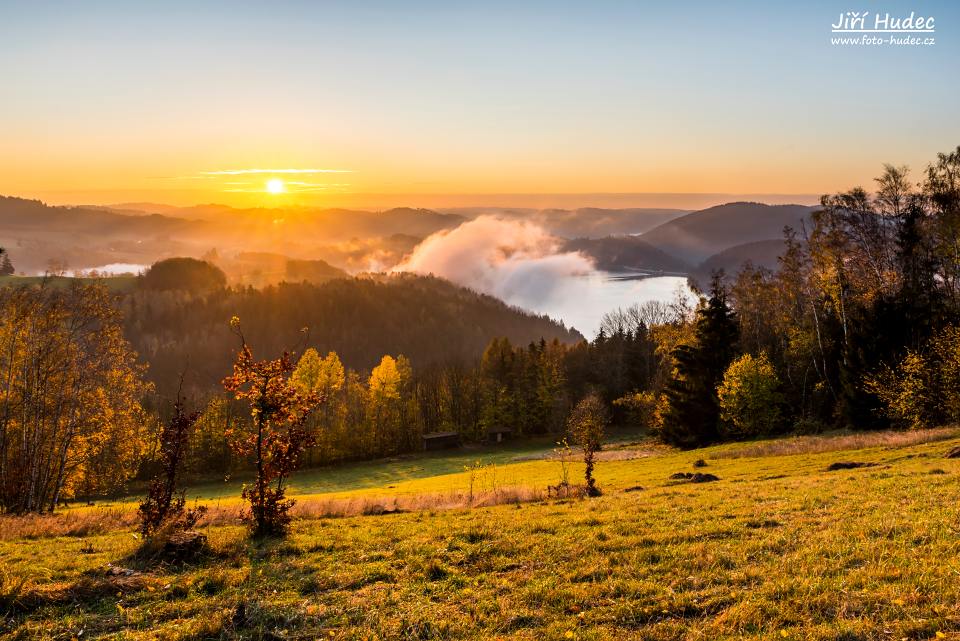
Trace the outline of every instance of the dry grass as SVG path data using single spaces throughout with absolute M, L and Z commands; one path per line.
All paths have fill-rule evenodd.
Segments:
M 531 502 L 545 499 L 546 491 L 536 488 L 512 486 L 476 492 L 471 495 L 461 491 L 415 495 L 391 496 L 366 496 L 299 499 L 291 512 L 296 518 L 307 519 L 362 516 L 433 510 L 465 509 L 475 507 L 488 507 L 498 505 Z M 214 525 L 236 523 L 239 515 L 239 508 L 214 508 L 205 520 Z
M 242 504 L 235 500 L 214 504 L 206 530 L 211 552 L 197 563 L 137 565 L 130 560 L 140 546 L 129 529 L 84 537 L 0 540 L 0 638 L 16 641 L 38 639 L 123 639 L 131 641 L 222 639 L 336 639 L 582 641 L 613 639 L 742 641 L 746 640 L 863 641 L 878 639 L 960 639 L 960 507 L 951 498 L 960 490 L 960 459 L 944 459 L 943 452 L 960 440 L 940 441 L 945 431 L 864 436 L 867 450 L 839 454 L 831 450 L 851 443 L 846 434 L 795 441 L 832 444 L 801 457 L 726 458 L 722 454 L 751 446 L 740 444 L 599 464 L 596 475 L 605 495 L 592 499 L 535 500 L 540 492 L 522 489 L 556 483 L 560 466 L 554 461 L 522 462 L 496 469 L 499 485 L 488 475 L 449 474 L 408 485 L 332 495 L 301 494 L 291 534 L 286 540 L 250 540 L 244 527 L 232 524 Z M 702 485 L 673 483 L 669 477 L 701 457 L 721 481 Z M 843 472 L 826 471 L 839 459 L 877 464 Z M 472 497 L 464 489 L 465 478 L 484 487 Z M 117 565 L 140 574 L 110 576 Z M 529 499 L 512 505 L 478 506 Z
M 754 444 L 717 451 L 710 458 L 723 459 L 750 458 L 820 453 L 847 450 L 857 450 L 882 447 L 887 448 L 899 448 L 952 439 L 960 435 L 960 429 L 953 427 L 899 432 L 893 431 L 847 433 L 796 437 L 759 442 Z
M 291 513 L 298 519 L 339 518 L 434 510 L 463 509 L 538 501 L 546 498 L 546 489 L 518 486 L 509 486 L 475 492 L 471 495 L 463 491 L 396 496 L 365 496 L 298 499 Z M 129 507 L 91 508 L 76 509 L 49 515 L 10 515 L 0 518 L 0 540 L 33 539 L 67 536 L 72 537 L 85 537 L 118 531 L 135 530 L 138 524 L 136 511 Z M 222 503 L 207 504 L 208 510 L 197 527 L 235 525 L 240 524 L 244 505 L 239 502 Z
M 76 508 L 70 510 L 49 514 L 7 515 L 0 519 L 0 540 L 29 539 L 66 536 L 73 537 L 84 537 L 132 528 L 138 522 L 135 510 L 124 508 Z

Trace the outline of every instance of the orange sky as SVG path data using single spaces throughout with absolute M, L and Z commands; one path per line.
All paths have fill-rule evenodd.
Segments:
M 150 201 L 182 205 L 215 202 L 242 206 L 399 204 L 432 206 L 492 203 L 490 194 L 705 193 L 742 194 L 818 194 L 869 184 L 884 162 L 912 165 L 917 176 L 928 161 L 960 143 L 959 90 L 950 81 L 959 60 L 956 5 L 937 7 L 937 47 L 868 50 L 830 46 L 828 30 L 835 8 L 827 3 L 797 11 L 763 5 L 763 12 L 708 3 L 685 9 L 668 4 L 617 3 L 591 8 L 581 3 L 372 3 L 361 6 L 293 1 L 254 5 L 217 2 L 128 3 L 109 1 L 50 6 L 42 2 L 0 4 L 0 194 L 40 198 L 53 203 L 106 203 Z M 211 174 L 246 169 L 336 169 L 342 173 Z M 285 194 L 266 194 L 265 185 L 272 178 L 286 181 Z M 642 204 L 653 206 L 677 201 L 647 197 Z M 682 31 L 662 27 L 683 22 Z

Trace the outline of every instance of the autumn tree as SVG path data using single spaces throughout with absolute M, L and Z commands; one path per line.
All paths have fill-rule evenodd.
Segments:
M 315 436 L 315 446 L 310 454 L 311 462 L 318 456 L 333 456 L 334 440 L 338 435 L 343 417 L 343 392 L 346 379 L 345 369 L 336 352 L 330 351 L 326 357 L 321 357 L 314 348 L 308 348 L 301 356 L 291 377 L 292 383 L 303 393 L 315 393 L 324 399 L 318 410 L 312 413 L 308 420 L 314 429 Z
M 60 500 L 79 495 L 93 495 L 119 491 L 136 470 L 146 446 L 145 414 L 140 402 L 149 387 L 141 380 L 142 370 L 122 333 L 120 313 L 111 294 L 103 286 L 72 283 L 64 290 L 44 283 L 38 287 L 0 287 L 0 392 L 0 512 L 41 512 L 54 510 Z
M 289 511 L 295 502 L 285 496 L 290 475 L 299 467 L 303 453 L 312 443 L 314 435 L 305 425 L 308 414 L 324 399 L 314 391 L 302 391 L 290 378 L 295 369 L 290 352 L 284 352 L 280 358 L 269 360 L 255 360 L 240 328 L 239 318 L 234 317 L 230 323 L 242 343 L 237 354 L 232 375 L 223 380 L 224 388 L 238 399 L 250 405 L 252 427 L 234 429 L 231 434 L 232 447 L 241 455 L 252 455 L 256 473 L 254 483 L 244 488 L 242 495 L 250 504 L 249 522 L 255 535 L 281 535 L 287 531 L 290 520 Z
M 752 438 L 772 434 L 781 427 L 783 398 L 780 392 L 780 382 L 772 364 L 765 353 L 761 352 L 757 357 L 747 353 L 734 360 L 727 369 L 717 391 L 720 414 L 720 433 L 723 438 L 730 439 Z
M 582 450 L 585 467 L 585 474 L 586 492 L 588 496 L 599 496 L 600 492 L 593 475 L 597 452 L 601 449 L 609 421 L 609 413 L 606 405 L 598 394 L 592 392 L 586 396 L 575 406 L 568 419 L 568 428 L 572 441 Z
M 409 361 L 401 355 L 395 359 L 386 354 L 371 372 L 368 382 L 369 415 L 373 431 L 378 454 L 395 453 L 404 439 L 409 439 L 412 435 L 403 433 L 403 427 L 407 418 L 406 405 L 409 400 L 409 387 L 412 371 Z

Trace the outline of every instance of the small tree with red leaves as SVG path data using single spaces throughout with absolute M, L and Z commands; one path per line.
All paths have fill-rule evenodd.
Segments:
M 290 375 L 295 369 L 292 353 L 286 352 L 278 359 L 256 361 L 241 332 L 238 317 L 231 318 L 231 326 L 241 340 L 241 347 L 237 354 L 232 375 L 223 380 L 224 388 L 238 399 L 250 404 L 252 422 L 247 428 L 231 429 L 229 433 L 232 449 L 241 456 L 252 455 L 256 466 L 256 477 L 254 483 L 245 487 L 241 495 L 250 502 L 250 512 L 246 516 L 255 536 L 282 535 L 287 531 L 290 520 L 289 511 L 294 504 L 294 500 L 285 498 L 286 484 L 290 476 L 299 466 L 303 453 L 314 443 L 315 435 L 306 426 L 307 416 L 324 400 L 316 393 L 302 391 L 290 381 Z
M 184 400 L 178 391 L 177 399 L 173 407 L 173 416 L 162 427 L 159 434 L 158 461 L 160 470 L 150 483 L 147 497 L 140 503 L 138 511 L 141 523 L 141 533 L 145 536 L 152 536 L 161 531 L 188 530 L 193 527 L 206 510 L 205 506 L 199 506 L 193 509 L 185 509 L 185 490 L 178 489 L 180 472 L 187 455 L 187 448 L 191 432 L 200 416 L 200 412 L 186 412 Z

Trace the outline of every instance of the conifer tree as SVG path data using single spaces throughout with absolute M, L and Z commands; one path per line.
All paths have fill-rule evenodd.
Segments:
M 9 255 L 4 248 L 0 247 L 0 276 L 7 276 L 15 274 L 15 269 L 9 257 Z
M 738 326 L 735 315 L 728 304 L 722 271 L 713 274 L 709 299 L 697 312 L 693 343 L 681 345 L 674 350 L 673 355 L 676 361 L 676 371 L 666 390 L 668 405 L 662 429 L 662 437 L 666 442 L 682 447 L 689 448 L 706 445 L 717 440 L 719 435 L 718 429 L 719 409 L 716 389 L 722 380 L 725 370 L 735 355 L 738 338 Z

